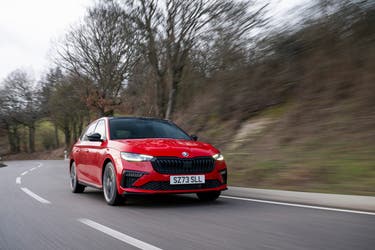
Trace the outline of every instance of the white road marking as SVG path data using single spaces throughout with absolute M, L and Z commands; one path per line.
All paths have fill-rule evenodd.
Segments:
M 100 224 L 88 219 L 82 218 L 81 218 L 77 220 L 84 224 L 104 233 L 112 237 L 131 245 L 140 249 L 147 250 L 161 250 L 161 248 L 156 247 L 145 242 L 139 240 L 127 235 Z
M 369 212 L 357 210 L 342 209 L 318 206 L 306 205 L 294 203 L 279 202 L 266 200 L 253 199 L 249 198 L 245 198 L 229 196 L 222 195 L 219 197 L 230 199 L 240 200 L 256 202 L 263 203 L 278 205 L 288 206 L 306 208 L 322 210 L 326 210 L 330 211 L 341 212 L 352 213 L 356 214 L 375 215 L 375 213 L 373 212 Z
M 38 163 L 38 164 L 37 166 L 32 168 L 28 170 L 23 172 L 22 174 L 21 172 L 21 176 L 23 176 L 30 172 L 35 170 L 36 169 L 41 167 L 42 165 L 42 163 Z M 21 184 L 21 177 L 17 177 L 16 180 L 16 182 L 17 184 Z
M 50 204 L 51 202 L 39 196 L 28 189 L 23 187 L 22 186 L 21 190 L 33 198 L 42 203 L 46 204 Z

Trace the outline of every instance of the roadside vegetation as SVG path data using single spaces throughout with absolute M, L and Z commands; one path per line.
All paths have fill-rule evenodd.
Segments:
M 318 1 L 302 10 L 304 18 L 292 27 L 286 26 L 275 28 L 269 21 L 268 5 L 246 1 L 140 1 L 99 1 L 87 11 L 86 18 L 70 30 L 60 42 L 55 45 L 55 63 L 41 79 L 32 79 L 24 70 L 16 69 L 3 80 L 0 90 L 0 115 L 1 153 L 12 160 L 21 154 L 22 158 L 33 157 L 45 158 L 41 152 L 48 151 L 51 157 L 61 157 L 63 149 L 69 149 L 89 121 L 104 115 L 132 115 L 161 117 L 171 119 L 186 130 L 215 145 L 223 151 L 230 169 L 230 185 L 296 190 L 375 195 L 375 6 L 373 1 Z

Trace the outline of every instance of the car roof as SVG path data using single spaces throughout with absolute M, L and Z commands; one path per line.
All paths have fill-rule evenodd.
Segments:
M 114 116 L 110 117 L 103 117 L 99 119 L 106 118 L 109 120 L 118 119 L 131 119 L 148 120 L 153 120 L 158 121 L 171 122 L 170 120 L 158 118 L 152 117 L 133 116 Z

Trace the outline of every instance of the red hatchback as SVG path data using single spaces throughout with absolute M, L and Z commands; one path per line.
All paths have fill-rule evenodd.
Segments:
M 107 203 L 113 205 L 118 204 L 127 193 L 157 194 L 168 193 L 196 193 L 199 199 L 208 201 L 217 199 L 222 191 L 227 188 L 227 170 L 224 158 L 218 150 L 209 144 L 197 141 L 197 136 L 190 136 L 170 121 L 158 119 L 131 117 L 105 117 L 92 122 L 85 130 L 73 148 L 70 157 L 70 170 L 71 188 L 73 193 L 83 192 L 86 186 L 102 189 Z

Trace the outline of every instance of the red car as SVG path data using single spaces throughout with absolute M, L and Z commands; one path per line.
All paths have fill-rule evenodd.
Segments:
M 107 203 L 113 205 L 119 203 L 126 194 L 134 193 L 139 194 L 196 193 L 199 199 L 207 201 L 216 200 L 220 195 L 221 191 L 227 189 L 227 170 L 223 155 L 215 148 L 209 144 L 197 141 L 197 136 L 190 136 L 170 121 L 150 118 L 126 117 L 105 117 L 92 122 L 85 130 L 73 148 L 70 157 L 70 170 L 71 188 L 73 193 L 82 193 L 86 186 L 102 189 Z

